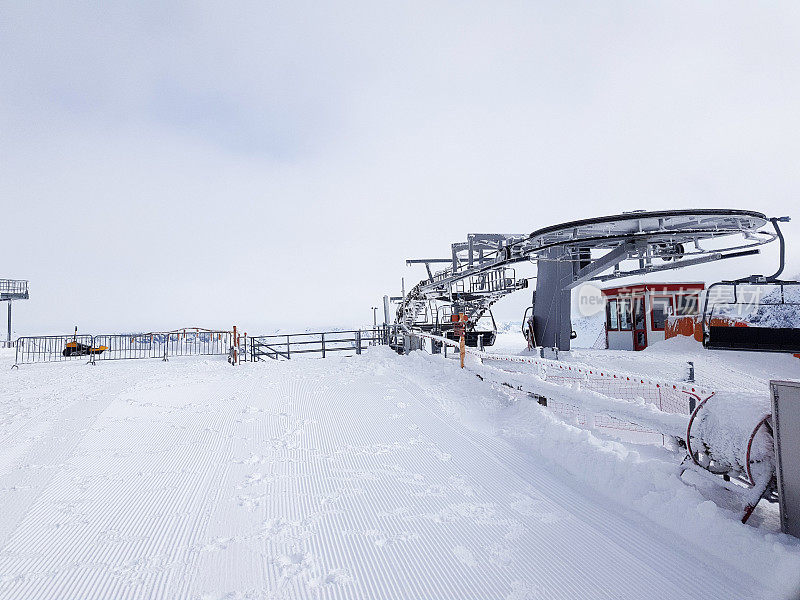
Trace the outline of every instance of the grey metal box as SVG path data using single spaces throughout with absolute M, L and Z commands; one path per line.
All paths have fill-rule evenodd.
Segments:
M 800 538 L 800 381 L 778 381 L 772 380 L 770 384 L 774 433 L 777 479 L 782 531 Z

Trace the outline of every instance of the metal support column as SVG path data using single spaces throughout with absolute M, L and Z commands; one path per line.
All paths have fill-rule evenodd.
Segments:
M 776 468 L 778 495 L 780 511 L 781 528 L 784 533 L 800 537 L 800 461 L 798 457 L 800 453 L 800 383 L 793 381 L 778 381 L 774 380 L 770 383 Z
M 544 254 L 544 259 L 538 263 L 537 283 L 534 298 L 534 332 L 537 343 L 544 347 L 555 347 L 566 351 L 570 349 L 571 315 L 571 291 L 564 285 L 571 282 L 574 271 L 573 263 L 569 259 L 568 250 L 557 247 L 547 250 Z
M 392 322 L 390 314 L 390 306 L 389 302 L 390 302 L 388 295 L 385 295 L 383 299 L 384 313 L 384 325 L 389 326 Z

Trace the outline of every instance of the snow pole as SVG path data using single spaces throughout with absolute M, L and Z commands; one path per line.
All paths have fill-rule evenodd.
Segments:
M 237 327 L 238 326 L 234 325 L 232 334 L 231 361 L 231 365 L 236 365 L 238 360 L 237 351 Z
M 460 365 L 462 369 L 464 368 L 466 351 L 465 336 L 465 331 L 467 318 L 467 314 L 462 313 L 452 316 L 452 321 L 454 321 L 454 333 L 459 339 L 459 343 Z

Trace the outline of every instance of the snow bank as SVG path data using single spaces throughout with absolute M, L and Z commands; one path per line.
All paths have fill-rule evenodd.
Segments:
M 700 561 L 729 563 L 761 581 L 765 588 L 764 598 L 790 598 L 800 589 L 800 541 L 782 534 L 765 533 L 740 523 L 741 513 L 722 508 L 682 481 L 673 456 L 665 450 L 654 458 L 621 443 L 600 439 L 590 431 L 562 421 L 544 407 L 501 386 L 476 385 L 474 375 L 449 361 L 419 352 L 403 359 L 411 364 L 403 372 L 422 381 L 449 381 L 448 388 L 438 400 L 443 411 L 456 415 L 467 425 L 484 431 L 489 427 L 498 435 L 526 449 L 530 454 L 568 472 L 582 485 L 606 496 L 620 509 L 635 511 L 684 539 Z M 741 409 L 748 419 L 758 414 L 758 407 L 748 403 Z M 741 443 L 735 443 L 730 452 L 741 454 Z M 705 427 L 715 430 L 715 421 L 709 419 Z M 575 391 L 565 390 L 561 394 L 567 399 Z M 560 390 L 549 388 L 555 394 Z
M 487 366 L 485 382 L 445 358 L 419 352 L 403 357 L 382 346 L 352 358 L 253 363 L 232 368 L 220 358 L 109 362 L 93 367 L 77 364 L 35 365 L 12 371 L 0 367 L 0 451 L 9 458 L 0 475 L 4 511 L 0 519 L 0 598 L 27 600 L 50 598 L 305 598 L 533 598 L 708 599 L 789 597 L 800 575 L 800 543 L 788 537 L 737 523 L 739 514 L 701 482 L 687 485 L 679 478 L 675 455 L 662 448 L 627 446 L 561 420 L 530 397 L 488 380 L 506 376 Z M 594 410 L 621 409 L 612 399 L 541 382 L 541 391 L 592 404 Z M 630 402 L 636 414 L 648 416 L 644 408 Z

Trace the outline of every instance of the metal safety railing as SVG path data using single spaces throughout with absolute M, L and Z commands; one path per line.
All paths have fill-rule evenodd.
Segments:
M 295 358 L 301 356 L 325 358 L 329 353 L 346 352 L 358 355 L 367 347 L 375 345 L 385 345 L 389 343 L 388 328 L 374 328 L 342 331 L 310 332 L 253 336 L 248 339 L 251 360 L 256 361 L 267 359 L 279 360 Z
M 62 335 L 60 336 L 31 336 L 21 337 L 16 340 L 15 366 L 22 364 L 30 364 L 44 362 L 55 362 L 79 360 L 92 362 L 92 356 L 88 350 L 83 354 L 83 350 L 93 348 L 93 335 Z
M 28 288 L 28 280 L 0 279 L 0 300 L 15 299 L 27 299 L 29 295 Z
M 390 344 L 394 328 L 385 326 L 370 329 L 282 334 L 255 336 L 229 331 L 192 328 L 160 332 L 117 334 L 41 336 L 27 336 L 18 338 L 15 343 L 16 350 L 14 367 L 24 364 L 45 363 L 82 360 L 93 365 L 100 361 L 142 359 L 167 359 L 178 356 L 227 356 L 232 364 L 269 359 L 289 359 L 301 356 L 324 358 L 332 353 L 360 354 L 369 346 Z
M 27 336 L 18 338 L 16 342 L 15 366 L 26 364 L 83 360 L 90 363 L 99 361 L 156 358 L 164 360 L 176 356 L 229 355 L 233 342 L 233 333 L 229 331 L 189 328 L 174 331 L 128 334 L 73 335 L 51 336 Z
M 175 356 L 226 355 L 232 346 L 232 331 L 218 331 L 193 328 L 166 332 L 155 332 L 140 334 L 106 334 L 94 336 L 94 346 L 106 349 L 96 354 L 96 360 L 113 360 L 147 358 L 167 358 Z

